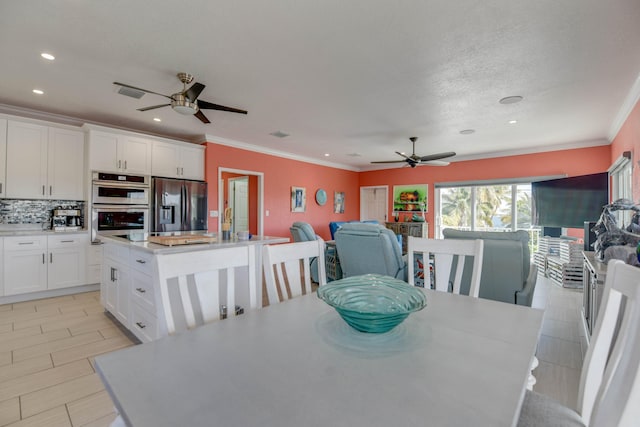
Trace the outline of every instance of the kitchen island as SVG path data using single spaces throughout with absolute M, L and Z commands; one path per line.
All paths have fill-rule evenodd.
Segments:
M 158 289 L 159 283 L 155 277 L 154 261 L 156 255 L 208 250 L 217 250 L 223 248 L 249 246 L 255 250 L 255 266 L 249 267 L 254 269 L 258 282 L 255 294 L 260 307 L 262 299 L 262 247 L 266 244 L 284 243 L 290 241 L 287 237 L 254 236 L 247 240 L 222 240 L 209 233 L 186 232 L 182 233 L 133 233 L 122 235 L 100 236 L 104 249 L 101 286 L 101 303 L 117 320 L 143 342 L 152 341 L 164 335 L 160 322 L 162 309 Z M 200 236 L 199 241 L 211 240 L 207 243 L 179 244 L 170 246 L 154 243 L 148 239 L 154 236 Z M 247 281 L 242 279 L 248 276 L 247 268 L 235 272 L 239 282 L 236 287 L 237 304 L 249 307 L 249 294 Z

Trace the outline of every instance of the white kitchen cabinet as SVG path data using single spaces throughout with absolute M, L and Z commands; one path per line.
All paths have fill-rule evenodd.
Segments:
M 6 197 L 6 162 L 7 140 L 7 119 L 0 119 L 0 197 Z
M 82 285 L 86 283 L 85 279 L 86 261 L 86 250 L 89 239 L 87 234 L 74 234 L 72 235 L 61 235 L 47 236 L 48 256 L 47 289 L 56 289 Z
M 130 254 L 130 272 L 131 288 L 130 311 L 131 315 L 130 322 L 130 330 L 143 342 L 152 341 L 158 337 L 155 295 L 153 283 L 153 255 L 150 253 L 131 249 Z
M 83 200 L 83 179 L 84 169 L 83 158 L 84 138 L 82 132 L 23 122 L 9 120 L 7 124 L 6 153 L 6 197 L 12 198 L 35 199 L 54 199 Z
M 122 172 L 147 175 L 151 174 L 151 159 L 152 145 L 151 141 L 143 138 L 133 136 L 97 131 L 90 131 L 89 135 L 90 165 L 90 169 L 99 171 L 110 172 Z
M 101 298 L 104 302 L 105 308 L 115 316 L 124 326 L 129 327 L 130 276 L 130 268 L 128 263 L 129 255 L 129 249 L 118 245 L 104 244 L 102 280 L 101 285 Z
M 4 284 L 5 296 L 20 294 L 39 291 L 43 291 L 47 289 L 47 263 L 46 259 L 47 247 L 47 240 L 46 236 L 15 236 L 4 238 Z
M 197 180 L 204 180 L 204 147 L 191 144 L 190 145 L 157 141 L 153 141 L 152 156 L 152 175 L 156 176 Z

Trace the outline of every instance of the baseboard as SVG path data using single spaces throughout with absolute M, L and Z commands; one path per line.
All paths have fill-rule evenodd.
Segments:
M 84 285 L 73 287 L 49 290 L 8 296 L 0 297 L 0 305 L 27 301 L 61 296 L 86 292 L 95 291 L 100 289 L 100 284 L 90 284 L 88 285 Z

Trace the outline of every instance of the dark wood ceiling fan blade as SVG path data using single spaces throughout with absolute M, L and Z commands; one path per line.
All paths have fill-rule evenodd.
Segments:
M 168 106 L 172 105 L 170 103 L 168 104 L 163 104 L 152 106 L 136 109 L 139 111 L 146 111 L 151 110 Z
M 211 103 L 205 101 L 197 100 L 198 107 L 202 109 L 210 109 L 238 113 L 243 114 L 247 114 L 247 111 L 230 107 L 220 105 Z
M 208 118 L 199 110 L 199 111 L 194 114 L 194 116 L 198 118 L 201 121 L 206 124 L 209 124 L 210 122 Z
M 205 85 L 200 83 L 196 82 L 189 89 L 188 88 L 184 94 L 191 102 L 195 102 L 195 101 L 205 87 Z
M 445 153 L 441 153 L 424 156 L 420 157 L 420 162 L 425 162 L 442 159 L 455 156 L 457 154 L 454 152 L 443 152 Z
M 154 94 L 165 97 L 171 99 L 172 99 L 171 96 L 166 95 L 162 94 L 152 91 L 137 87 L 122 83 L 118 82 L 113 82 L 113 84 L 120 86 L 125 87 L 136 90 L 152 94 Z

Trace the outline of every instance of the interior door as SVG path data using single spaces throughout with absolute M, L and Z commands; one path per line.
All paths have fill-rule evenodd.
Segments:
M 388 186 L 378 186 L 376 187 L 361 187 L 360 220 L 376 220 L 382 224 L 383 224 L 387 221 L 388 197 Z
M 232 201 L 233 215 L 232 230 L 233 232 L 244 231 L 248 231 L 249 227 L 248 210 L 248 177 L 243 177 L 239 178 L 234 178 L 229 180 L 230 190 L 230 198 Z

